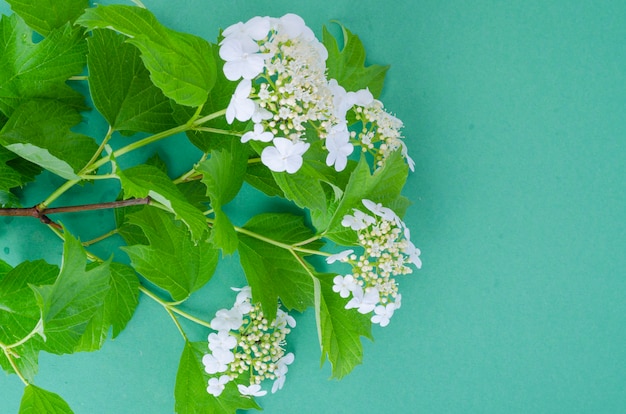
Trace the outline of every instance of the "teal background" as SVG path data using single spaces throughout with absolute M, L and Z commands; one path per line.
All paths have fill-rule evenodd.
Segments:
M 624 247 L 626 242 L 624 173 L 626 165 L 626 4 L 622 1 L 426 1 L 320 0 L 312 2 L 234 0 L 226 2 L 194 0 L 144 0 L 145 5 L 170 27 L 215 40 L 217 29 L 258 14 L 279 16 L 287 12 L 299 13 L 319 35 L 323 25 L 336 18 L 361 37 L 368 52 L 368 63 L 391 64 L 382 101 L 404 121 L 407 142 L 417 165 L 404 191 L 414 202 L 406 217 L 415 244 L 422 249 L 423 269 L 402 281 L 403 306 L 386 329 L 374 328 L 375 344 L 366 340 L 364 363 L 342 381 L 329 380 L 329 366 L 320 369 L 313 315 L 302 314 L 290 342 L 296 357 L 282 392 L 259 399 L 266 413 L 617 413 L 626 411 L 626 288 Z M 157 305 L 142 296 L 138 311 L 125 332 L 98 352 L 60 357 L 42 354 L 37 384 L 62 395 L 77 413 L 172 413 L 175 372 L 183 344 L 173 324 Z M 61 245 L 47 229 L 30 219 L 0 220 L 0 258 L 15 264 L 27 258 L 43 257 L 58 264 Z M 190 303 L 190 311 L 209 316 L 233 298 L 212 296 L 213 289 L 242 283 L 241 273 L 234 260 L 221 263 L 218 276 Z M 84 240 L 107 229 L 108 212 L 63 218 Z M 17 377 L 0 374 L 0 412 L 16 413 L 23 388 Z M 195 151 L 172 137 L 160 146 L 161 153 L 178 165 L 180 173 L 193 159 Z M 47 185 L 60 182 L 44 174 L 40 189 L 26 192 L 26 205 L 40 201 Z M 84 127 L 97 137 L 106 131 L 95 114 Z M 249 190 L 244 198 L 230 208 L 246 208 L 256 194 Z M 85 199 L 111 199 L 95 191 Z M 64 199 L 75 203 L 78 191 Z M 189 327 L 200 338 L 207 333 Z

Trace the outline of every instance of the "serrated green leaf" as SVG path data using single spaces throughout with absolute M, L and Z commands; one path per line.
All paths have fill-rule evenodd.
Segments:
M 125 170 L 118 170 L 117 173 L 120 178 L 122 187 L 126 198 L 134 197 L 143 198 L 148 196 L 160 203 L 171 212 L 189 228 L 195 242 L 201 240 L 207 229 L 206 219 L 203 213 L 197 208 L 188 202 L 185 197 L 167 175 L 156 167 L 149 165 L 139 165 Z
M 114 130 L 139 132 L 137 131 L 156 133 L 176 126 L 172 116 L 172 108 L 169 100 L 152 82 L 148 71 L 145 67 L 140 57 L 139 51 L 136 47 L 125 43 L 126 37 L 110 30 L 94 30 L 92 36 L 88 39 L 89 53 L 87 61 L 89 73 L 89 85 L 92 98 L 95 106 Z
M 347 29 L 341 25 L 344 41 L 343 49 L 340 51 L 337 41 L 328 30 L 325 26 L 323 29 L 323 43 L 328 51 L 327 67 L 329 79 L 336 79 L 338 83 L 348 91 L 357 91 L 361 89 L 369 88 L 370 91 L 376 99 L 381 93 L 383 88 L 385 75 L 390 66 L 377 65 L 365 66 L 366 53 L 361 40 Z
M 175 410 L 177 414 L 234 414 L 239 410 L 261 409 L 252 398 L 241 396 L 235 383 L 231 381 L 227 384 L 221 395 L 217 398 L 207 392 L 209 376 L 205 373 L 202 361 L 203 354 L 208 353 L 208 347 L 206 342 L 186 342 L 180 359 L 175 388 Z
M 32 332 L 37 326 L 40 320 L 41 312 L 30 285 L 40 286 L 53 284 L 59 272 L 59 267 L 47 263 L 42 260 L 31 262 L 24 262 L 12 269 L 8 269 L 3 265 L 4 276 L 0 278 L 0 342 L 7 344 L 14 344 L 20 341 Z M 20 372 L 27 380 L 32 381 L 38 370 L 38 354 L 42 344 L 42 338 L 36 335 L 23 344 L 10 350 L 17 355 L 13 360 Z M 4 354 L 0 352 L 0 366 L 9 373 L 15 372 Z
M 267 167 L 260 163 L 249 164 L 246 172 L 245 181 L 262 192 L 271 197 L 274 196 L 285 198 L 284 192 L 276 182 L 272 173 Z
M 222 211 L 222 207 L 233 199 L 239 191 L 242 185 L 247 166 L 247 148 L 237 142 L 233 142 L 230 150 L 223 149 L 218 151 L 212 151 L 208 159 L 199 164 L 197 171 L 203 175 L 201 181 L 206 187 L 206 192 L 210 199 L 215 215 L 213 226 L 212 239 L 215 245 L 222 249 L 225 254 L 232 254 L 236 249 L 238 240 L 233 226 L 226 214 Z
M 309 239 L 314 235 L 304 224 L 302 217 L 281 213 L 268 213 L 253 217 L 244 227 L 244 233 L 239 234 L 239 251 L 240 261 L 251 289 L 254 300 L 261 303 L 264 313 L 269 320 L 274 320 L 276 313 L 276 305 L 278 298 L 286 308 L 302 311 L 314 303 L 314 289 L 311 275 L 313 270 L 309 264 L 305 262 L 301 255 L 295 256 L 288 250 L 245 233 L 247 231 L 263 236 L 267 240 L 271 240 L 289 246 Z
M 0 132 L 0 144 L 21 157 L 54 173 L 66 179 L 78 179 L 77 173 L 89 162 L 98 147 L 92 138 L 71 131 L 70 128 L 80 122 L 82 118 L 78 112 L 73 108 L 57 101 L 36 99 L 25 102 L 16 109 Z
M 45 286 L 31 286 L 36 295 L 38 304 L 42 311 L 46 338 L 44 350 L 57 354 L 72 353 L 79 342 L 89 322 L 103 304 L 109 288 L 110 271 L 108 262 L 86 271 L 86 254 L 80 242 L 72 236 L 69 232 L 65 231 L 65 240 L 63 252 L 63 258 L 60 272 L 54 284 Z
M 351 214 L 354 207 L 363 211 L 362 199 L 368 199 L 386 206 L 405 206 L 404 199 L 400 194 L 408 176 L 408 167 L 402 158 L 400 152 L 396 151 L 387 160 L 384 166 L 371 173 L 369 165 L 364 156 L 352 173 L 345 190 L 344 195 L 336 209 L 328 225 L 327 230 L 324 234 L 327 238 L 339 244 L 348 245 L 353 244 L 356 240 L 356 233 L 350 229 L 347 229 L 340 224 L 345 214 Z M 314 222 L 314 226 L 318 227 L 319 224 Z
M 163 91 L 164 95 L 181 105 L 197 107 L 204 103 L 215 82 L 216 76 L 216 63 L 209 43 L 203 39 L 193 35 L 174 31 L 163 26 L 149 10 L 139 7 L 116 5 L 104 6 L 100 5 L 89 9 L 76 21 L 89 29 L 111 29 L 121 33 L 128 37 L 127 41 L 137 47 L 141 52 L 141 57 L 151 76 L 152 82 Z
M 217 265 L 218 257 L 217 250 L 206 241 L 194 243 L 188 230 L 179 222 L 174 221 L 172 216 L 158 209 L 149 207 L 127 216 L 129 223 L 140 227 L 149 241 L 150 245 L 134 245 L 121 248 L 130 256 L 132 265 L 138 273 L 154 284 L 170 293 L 173 300 L 177 301 L 186 299 L 192 292 L 198 289 L 211 279 Z
M 272 172 L 274 179 L 283 192 L 286 198 L 292 201 L 301 208 L 308 208 L 312 210 L 324 210 L 326 207 L 326 195 L 322 185 L 321 178 L 316 170 L 306 162 L 296 173 L 292 174 L 284 172 Z
M 24 392 L 19 409 L 19 414 L 73 414 L 73 412 L 69 406 L 60 396 L 55 393 L 50 392 L 31 384 L 30 384 L 25 387 Z
M 128 322 L 131 318 L 138 304 L 139 290 L 139 281 L 137 275 L 131 267 L 120 263 L 112 262 L 110 265 L 111 276 L 109 282 L 109 289 L 104 301 L 103 306 L 99 308 L 91 319 L 75 350 L 78 351 L 92 351 L 100 349 L 104 343 L 108 335 L 109 329 L 112 328 L 112 338 L 115 338 L 125 327 Z
M 61 27 L 69 22 L 73 23 L 79 15 L 80 16 L 89 5 L 89 0 L 6 0 L 10 5 L 12 10 L 25 20 L 28 25 L 40 34 L 46 36 L 54 29 Z
M 0 23 L 0 55 L 2 59 L 0 65 L 0 111 L 8 117 L 25 101 L 35 98 L 42 98 L 60 101 L 64 104 L 79 109 L 84 109 L 84 97 L 64 83 L 69 77 L 81 73 L 85 64 L 86 44 L 81 30 L 67 26 L 54 31 L 46 38 L 35 45 L 32 41 L 32 30 L 16 14 L 10 17 L 2 16 Z
M 349 373 L 362 362 L 363 352 L 361 337 L 372 339 L 370 315 L 364 315 L 353 309 L 344 309 L 348 301 L 332 290 L 334 275 L 319 275 L 322 300 L 321 298 L 320 316 L 322 339 L 322 350 L 321 363 L 323 364 L 327 357 L 332 367 L 332 377 L 340 379 Z

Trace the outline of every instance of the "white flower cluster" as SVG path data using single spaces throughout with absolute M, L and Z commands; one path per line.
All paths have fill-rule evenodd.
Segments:
M 395 310 L 401 307 L 401 295 L 398 291 L 398 286 L 394 276 L 413 273 L 409 263 L 421 269 L 420 251 L 410 240 L 410 231 L 394 211 L 364 198 L 362 203 L 372 215 L 354 208 L 353 215 L 343 216 L 342 225 L 357 231 L 359 244 L 365 251 L 359 256 L 352 250 L 343 251 L 327 258 L 327 263 L 331 264 L 337 261 L 352 264 L 352 274 L 335 276 L 333 290 L 344 298 L 352 297 L 345 307 L 349 309 L 355 308 L 362 314 L 374 313 L 370 320 L 383 326 L 387 326 Z
M 261 154 L 261 160 L 271 171 L 294 173 L 303 165 L 303 155 L 310 146 L 309 137 L 315 136 L 323 140 L 328 153 L 325 163 L 340 172 L 346 167 L 348 158 L 354 149 L 354 144 L 363 145 L 363 149 L 374 153 L 377 165 L 382 166 L 389 153 L 402 146 L 404 154 L 412 168 L 413 163 L 408 156 L 399 132 L 402 122 L 385 112 L 381 102 L 374 99 L 368 89 L 348 93 L 336 80 L 326 78 L 326 68 L 327 50 L 301 18 L 294 14 L 286 14 L 280 18 L 254 17 L 245 23 L 239 22 L 224 30 L 219 53 L 225 62 L 223 70 L 227 79 L 240 82 L 235 91 L 226 112 L 227 122 L 253 120 L 254 128 L 241 137 L 242 142 L 253 140 L 273 144 L 264 148 Z M 363 123 L 363 133 L 349 132 L 346 116 L 350 109 L 357 114 L 356 119 Z
M 239 393 L 248 396 L 264 396 L 268 391 L 261 389 L 261 382 L 266 379 L 273 380 L 272 394 L 283 387 L 288 367 L 294 360 L 293 353 L 284 354 L 285 337 L 296 324 L 295 319 L 279 308 L 276 319 L 270 323 L 264 316 L 259 304 L 251 304 L 251 290 L 248 286 L 241 289 L 232 289 L 238 292 L 234 306 L 230 309 L 222 309 L 216 312 L 215 318 L 209 323 L 218 332 L 208 335 L 208 347 L 211 352 L 204 356 L 202 361 L 208 374 L 217 376 L 209 379 L 207 392 L 217 397 L 223 392 L 227 383 L 236 380 Z

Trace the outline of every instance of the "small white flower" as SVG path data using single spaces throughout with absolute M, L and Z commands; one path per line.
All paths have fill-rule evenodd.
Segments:
M 363 106 L 364 107 L 370 105 L 374 100 L 373 96 L 367 87 L 366 89 L 362 89 L 356 92 L 347 92 L 347 99 L 350 104 L 350 106 L 355 105 Z
M 274 146 L 265 147 L 261 154 L 261 160 L 271 171 L 280 172 L 294 173 L 299 170 L 303 163 L 302 155 L 306 152 L 310 145 L 310 144 L 302 142 L 293 142 L 286 138 L 278 137 L 273 140 Z
M 265 142 L 270 142 L 275 137 L 272 133 L 268 131 L 264 131 L 263 125 L 257 122 L 254 126 L 254 130 L 246 132 L 241 138 L 241 142 L 243 143 L 247 142 L 251 140 Z
M 237 386 L 240 393 L 245 396 L 252 396 L 259 397 L 263 396 L 267 394 L 267 391 L 261 389 L 261 386 L 258 384 L 251 384 L 250 386 L 246 386 L 242 384 L 238 384 Z
M 283 387 L 288 370 L 288 366 L 294 361 L 294 353 L 288 353 L 280 359 L 277 363 L 277 367 L 274 373 L 276 377 L 276 379 L 273 384 L 272 389 L 272 394 L 279 390 Z
M 219 55 L 225 62 L 223 69 L 224 74 L 228 80 L 235 81 L 241 78 L 246 79 L 253 79 L 263 71 L 265 64 L 265 55 L 258 53 L 259 47 L 256 43 L 250 40 L 248 41 L 237 39 L 229 39 L 222 43 L 219 51 Z
M 213 378 L 209 379 L 208 383 L 207 392 L 215 397 L 219 397 L 225 388 L 225 385 L 229 382 L 231 378 L 227 375 L 223 375 L 218 378 Z
M 278 19 L 277 24 L 277 30 L 281 35 L 285 35 L 290 38 L 295 38 L 301 35 L 305 31 L 306 25 L 302 17 L 292 13 L 288 13 Z
M 390 303 L 384 306 L 382 305 L 375 306 L 377 307 L 374 309 L 375 315 L 371 317 L 371 322 L 380 324 L 381 327 L 384 327 L 388 325 L 393 314 L 397 306 L 393 303 Z
M 351 292 L 355 290 L 358 286 L 353 276 L 351 275 L 341 276 L 343 275 L 337 275 L 333 280 L 334 284 L 333 287 L 333 291 L 340 294 L 341 298 L 347 298 Z
M 281 309 L 278 309 L 277 312 L 276 319 L 273 325 L 281 329 L 287 326 L 291 328 L 295 328 L 296 324 L 296 320 L 290 315 L 286 312 Z
M 239 22 L 234 24 L 225 29 L 222 34 L 226 39 L 239 38 L 237 39 L 246 38 L 254 40 L 261 40 L 266 37 L 270 29 L 270 21 L 269 17 L 256 16 L 245 22 L 247 23 Z
M 242 326 L 243 322 L 243 315 L 238 309 L 234 308 L 229 310 L 225 309 L 218 310 L 214 319 L 210 322 L 211 328 L 217 331 L 223 331 L 237 330 Z
M 202 362 L 205 368 L 205 371 L 209 374 L 214 374 L 228 370 L 228 364 L 222 362 L 212 354 L 207 354 L 202 357 Z
M 353 254 L 354 250 L 350 249 L 342 251 L 336 254 L 334 254 L 326 258 L 326 263 L 331 264 L 337 261 L 346 261 L 344 260 L 350 256 L 348 255 Z
M 226 331 L 220 331 L 216 333 L 212 333 L 208 336 L 209 348 L 212 352 L 218 349 L 222 349 L 229 350 L 234 348 L 237 344 L 237 339 Z
M 364 213 L 359 210 L 354 209 L 354 215 L 345 215 L 342 220 L 341 224 L 345 227 L 349 227 L 353 230 L 358 231 L 367 228 L 369 224 L 373 224 L 377 221 L 374 218 Z
M 375 203 L 372 201 L 367 199 L 363 199 L 362 202 L 365 206 L 369 210 L 376 215 L 381 217 L 386 220 L 396 222 L 400 221 L 395 212 L 379 203 Z
M 359 313 L 365 314 L 370 312 L 374 310 L 380 299 L 379 293 L 377 288 L 368 288 L 365 293 L 361 287 L 357 285 L 352 291 L 353 297 L 346 305 L 345 308 L 348 309 L 356 308 Z
M 401 306 L 402 295 L 398 293 L 395 298 L 394 305 L 395 303 L 395 308 L 396 310 L 400 308 Z
M 419 248 L 415 247 L 415 246 L 410 240 L 409 242 L 408 240 L 406 248 L 402 251 L 409 256 L 409 260 L 420 270 L 422 266 L 422 262 L 419 256 L 420 256 L 421 252 Z
M 226 120 L 231 125 L 235 118 L 240 121 L 247 121 L 251 118 L 255 111 L 255 102 L 251 99 L 249 97 L 251 91 L 252 85 L 250 80 L 244 79 L 239 83 L 234 92 L 230 102 L 226 110 Z
M 328 151 L 328 155 L 326 159 L 326 164 L 330 166 L 334 165 L 336 171 L 343 171 L 347 164 L 348 156 L 352 153 L 354 149 L 353 145 L 349 142 L 350 134 L 346 125 L 342 123 L 331 128 L 331 130 L 325 140 L 325 144 Z

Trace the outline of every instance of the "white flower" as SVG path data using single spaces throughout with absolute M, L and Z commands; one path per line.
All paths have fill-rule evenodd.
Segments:
M 350 292 L 354 291 L 358 286 L 353 276 L 351 275 L 341 276 L 343 275 L 337 275 L 333 280 L 334 284 L 333 287 L 333 291 L 340 294 L 341 298 L 347 298 L 350 294 Z
M 237 339 L 226 331 L 220 331 L 216 333 L 212 333 L 208 336 L 209 348 L 212 351 L 219 349 L 229 350 L 234 348 L 237 344 Z
M 259 47 L 254 41 L 243 41 L 239 39 L 227 39 L 221 46 L 219 52 L 220 57 L 225 61 L 223 68 L 224 74 L 228 80 L 235 81 L 241 78 L 248 79 L 253 79 L 263 71 L 265 64 L 266 55 L 258 53 Z
M 361 287 L 357 285 L 352 291 L 353 297 L 346 305 L 345 308 L 348 309 L 357 308 L 358 312 L 364 314 L 368 313 L 374 310 L 380 299 L 379 293 L 377 288 L 368 288 L 365 293 Z
M 237 86 L 233 94 L 230 102 L 226 110 L 226 119 L 229 124 L 231 124 L 235 118 L 240 121 L 247 121 L 251 118 L 255 111 L 256 106 L 254 101 L 249 98 L 252 86 L 251 81 L 244 79 Z
M 239 22 L 232 25 L 225 29 L 222 34 L 227 39 L 243 39 L 262 40 L 267 36 L 270 29 L 270 21 L 269 17 L 265 17 L 255 16 L 245 23 Z
M 276 377 L 276 379 L 273 384 L 272 389 L 272 393 L 274 393 L 282 388 L 284 384 L 285 380 L 287 371 L 288 373 L 288 367 L 294 360 L 294 353 L 289 353 L 276 362 L 277 367 L 274 373 Z
M 395 298 L 394 305 L 395 303 L 395 308 L 396 310 L 400 308 L 401 306 L 402 295 L 398 293 Z
M 202 362 L 205 368 L 205 371 L 209 374 L 214 374 L 228 370 L 228 364 L 222 362 L 212 354 L 207 354 L 202 357 Z
M 328 88 L 332 95 L 333 99 L 333 114 L 341 121 L 345 121 L 347 111 L 352 107 L 352 103 L 347 96 L 349 96 L 345 89 L 334 79 L 330 79 L 328 83 Z
M 276 29 L 281 35 L 285 35 L 290 38 L 295 38 L 301 35 L 305 31 L 306 25 L 302 17 L 292 13 L 288 13 L 283 16 L 276 21 Z
M 242 326 L 243 322 L 243 315 L 238 309 L 234 308 L 229 310 L 225 309 L 218 310 L 214 319 L 210 322 L 211 328 L 217 331 L 223 331 L 237 330 Z
M 354 252 L 354 250 L 350 249 L 342 251 L 336 254 L 334 254 L 326 258 L 326 263 L 331 264 L 337 261 L 344 261 L 348 256 Z
M 400 222 L 398 217 L 393 210 L 383 206 L 379 203 L 375 203 L 371 200 L 363 199 L 362 202 L 365 206 L 369 210 L 376 215 L 381 217 L 386 220 L 396 222 Z
M 410 240 L 409 242 L 408 240 L 406 248 L 402 251 L 409 256 L 409 260 L 420 270 L 422 266 L 422 262 L 419 256 L 420 256 L 421 252 L 419 248 L 415 247 L 415 246 Z
M 415 171 L 415 163 L 413 159 L 408 155 L 408 147 L 404 141 L 400 140 L 401 148 L 402 146 L 401 154 L 407 161 L 409 167 L 411 171 Z
M 271 170 L 277 172 L 281 172 L 285 171 L 289 173 L 294 173 L 299 170 L 303 163 L 302 155 L 306 152 L 310 145 L 310 144 L 302 142 L 297 142 L 295 143 L 288 139 L 279 137 L 273 139 L 274 146 L 266 147 L 261 154 L 261 161 Z
M 376 221 L 374 218 L 364 213 L 359 210 L 354 209 L 354 215 L 345 215 L 342 220 L 341 224 L 345 227 L 350 227 L 351 229 L 356 231 L 364 229 L 369 225 L 375 223 Z
M 347 99 L 351 106 L 353 105 L 366 106 L 370 105 L 374 100 L 373 96 L 367 87 L 366 89 L 362 89 L 356 92 L 347 92 Z
M 353 145 L 349 142 L 350 134 L 346 125 L 342 123 L 332 127 L 331 130 L 325 140 L 326 147 L 329 153 L 326 159 L 326 164 L 330 166 L 334 165 L 336 171 L 340 171 L 344 170 L 347 164 L 348 156 L 352 153 L 354 149 Z
M 382 305 L 375 306 L 377 307 L 374 309 L 375 315 L 371 317 L 371 322 L 380 324 L 381 327 L 384 327 L 388 325 L 392 316 L 396 308 L 396 304 L 390 303 L 384 306 Z
M 237 385 L 239 391 L 242 395 L 249 396 L 261 397 L 267 394 L 267 391 L 261 389 L 261 386 L 258 384 L 252 384 L 249 386 L 247 386 L 240 384 Z
M 229 382 L 231 378 L 227 375 L 223 375 L 219 378 L 213 378 L 209 379 L 208 383 L 207 392 L 215 397 L 219 397 L 225 388 L 225 385 Z
M 254 130 L 246 132 L 241 138 L 242 143 L 248 142 L 250 140 L 265 142 L 270 142 L 275 137 L 272 133 L 268 131 L 264 131 L 263 125 L 256 123 L 254 126 Z
M 287 325 L 291 328 L 295 328 L 296 324 L 296 322 L 294 318 L 286 312 L 281 309 L 278 309 L 274 325 L 280 329 L 281 329 L 287 326 Z

